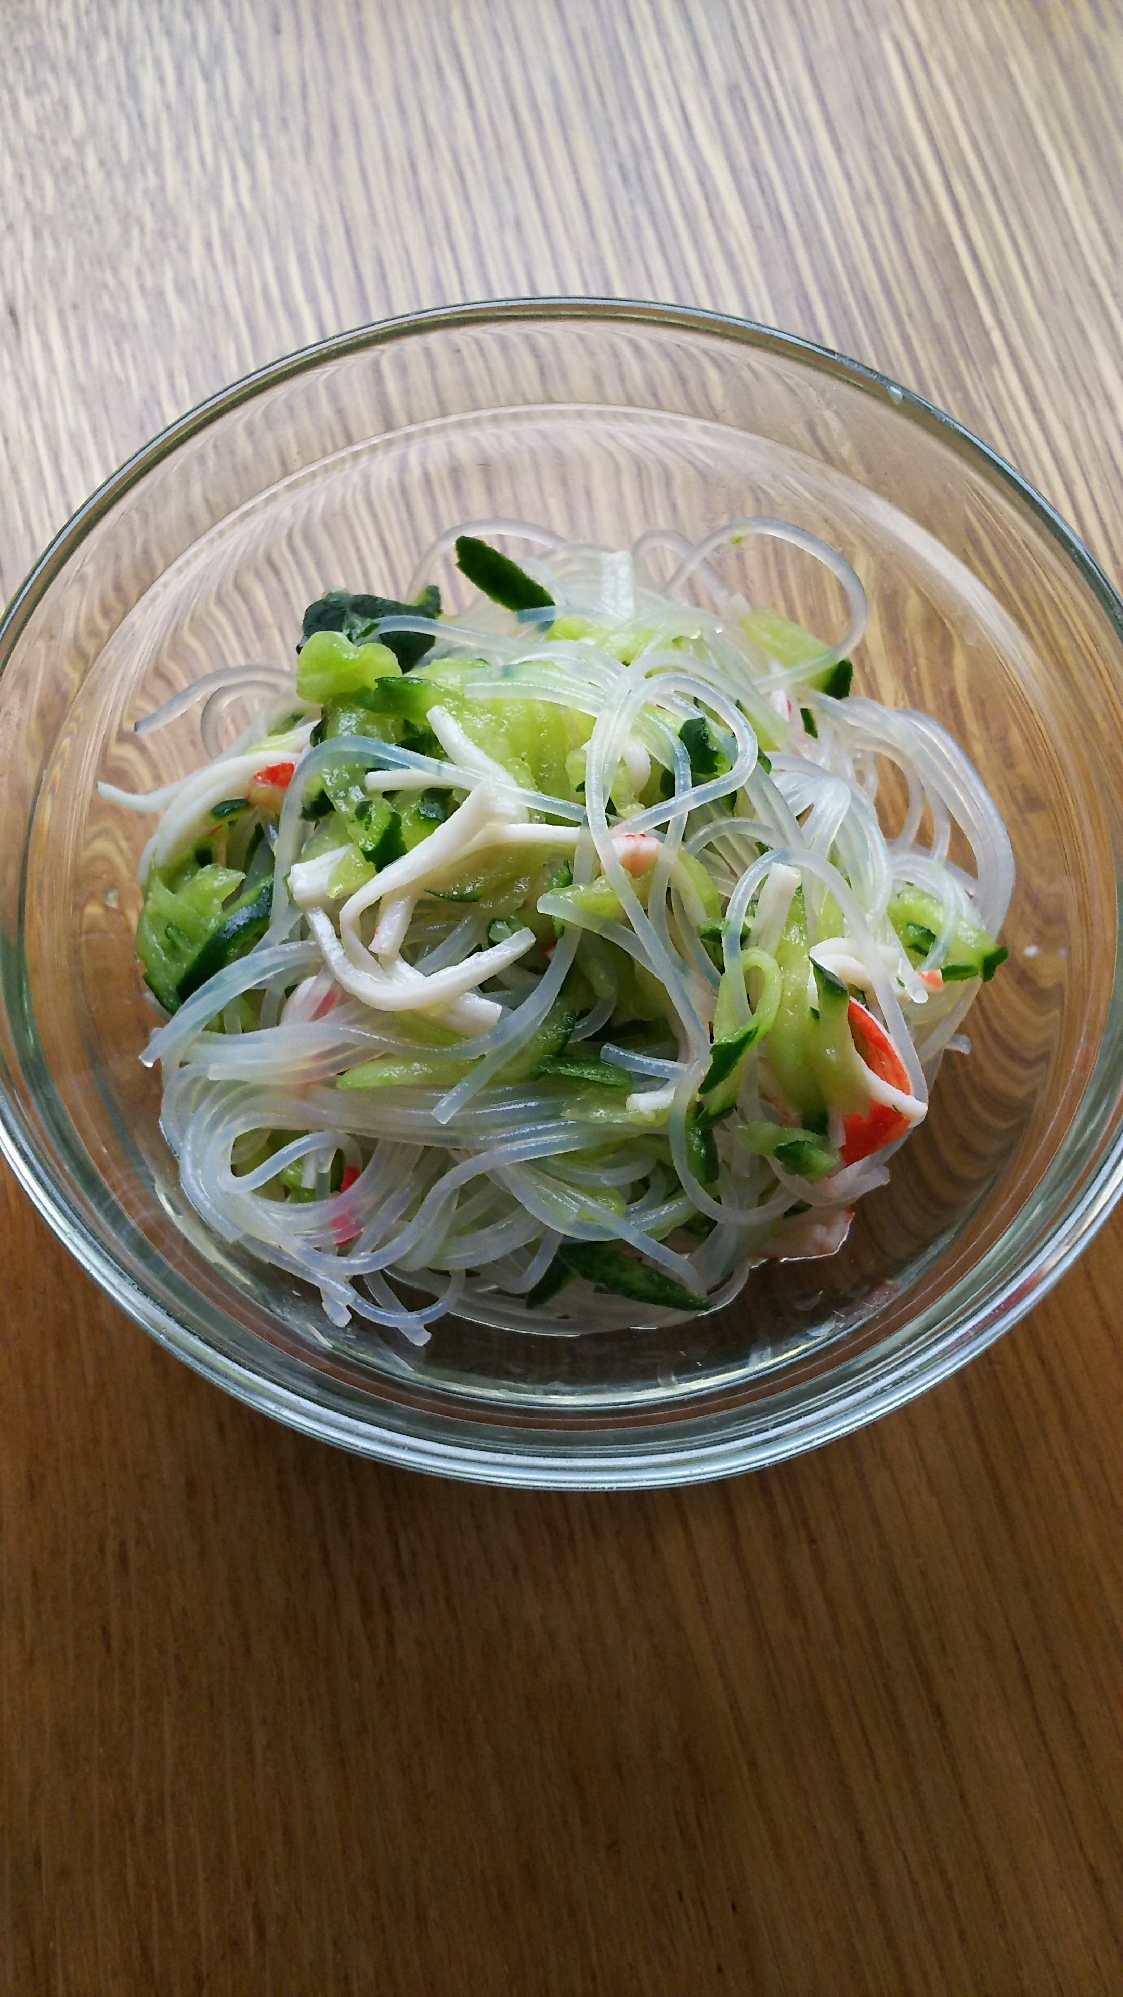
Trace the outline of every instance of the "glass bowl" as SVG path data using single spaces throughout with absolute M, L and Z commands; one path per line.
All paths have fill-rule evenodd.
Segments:
M 459 307 L 368 328 L 278 362 L 187 415 L 118 472 L 55 539 L 0 625 L 0 947 L 3 969 L 1 1142 L 15 1173 L 68 1248 L 128 1313 L 189 1364 L 256 1407 L 323 1439 L 403 1464 L 498 1483 L 589 1488 L 690 1482 L 774 1461 L 856 1427 L 938 1381 L 1007 1328 L 1060 1274 L 1119 1196 L 1121 1165 L 1117 887 L 1123 823 L 1123 606 L 1079 541 L 1011 468 L 939 411 L 866 368 L 767 328 L 687 310 L 582 300 Z M 135 718 L 217 664 L 288 660 L 304 606 L 327 585 L 401 590 L 421 550 L 450 522 L 492 514 L 538 519 L 572 537 L 625 546 L 656 522 L 697 538 L 722 520 L 755 512 L 789 518 L 841 549 L 866 582 L 872 619 L 854 662 L 858 689 L 941 718 L 977 764 L 1011 830 L 1019 873 L 1004 937 L 1011 960 L 970 1013 L 971 1058 L 946 1058 L 928 1122 L 894 1163 L 892 1183 L 861 1202 L 849 1242 L 835 1259 L 764 1267 L 726 1310 L 660 1331 L 526 1335 L 444 1320 L 422 1352 L 368 1330 L 324 1345 L 318 1297 L 213 1241 L 184 1203 L 158 1129 L 159 1082 L 137 1060 L 154 1020 L 133 959 L 137 855 L 150 823 L 100 801 L 98 777 L 143 789 L 201 755 L 195 716 L 141 742 L 130 730 Z M 799 564 L 761 580 L 777 607 L 823 624 Z

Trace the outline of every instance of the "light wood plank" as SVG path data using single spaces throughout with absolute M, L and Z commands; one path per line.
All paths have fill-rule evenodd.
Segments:
M 975 1367 L 877 1428 L 785 1469 L 692 1494 L 561 1499 L 461 1489 L 377 1469 L 302 1441 L 227 1401 L 158 1351 L 93 1290 L 5 1178 L 0 1436 L 0 1987 L 5 1993 L 457 1997 L 498 1990 L 568 1997 L 734 1992 L 771 1997 L 1116 1992 L 1123 1987 L 1123 1493 L 1119 1474 L 1121 1227 L 1112 1224 L 1048 1302 Z M 945 0 L 477 0 L 321 1 L 7 0 L 0 141 L 6 248 L 0 267 L 0 592 L 9 593 L 48 536 L 101 477 L 181 409 L 270 357 L 341 327 L 453 298 L 578 290 L 677 299 L 755 316 L 839 346 L 921 388 L 1006 451 L 1076 523 L 1117 576 L 1123 566 L 1123 305 L 1118 247 L 1123 170 L 1123 20 L 1111 0 Z

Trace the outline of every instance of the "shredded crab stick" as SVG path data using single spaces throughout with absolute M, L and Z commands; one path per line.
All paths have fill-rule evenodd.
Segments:
M 844 1140 L 840 1152 L 843 1164 L 853 1164 L 905 1136 L 926 1115 L 927 1103 L 911 1094 L 907 1070 L 885 1030 L 867 1008 L 852 998 L 848 1006 L 848 1023 L 858 1056 L 865 1070 L 870 1096 L 869 1109 L 843 1117 Z
M 651 1327 L 730 1301 L 762 1260 L 834 1255 L 863 1194 L 886 1182 L 897 1147 L 926 1116 L 929 1084 L 969 1005 L 1006 956 L 996 938 L 1014 885 L 1010 844 L 996 809 L 959 748 L 932 717 L 888 710 L 851 689 L 867 609 L 861 583 L 838 553 L 786 522 L 755 518 L 717 529 L 695 547 L 673 530 L 652 530 L 630 552 L 566 543 L 549 529 L 502 519 L 448 530 L 423 557 L 404 599 L 332 589 L 305 611 L 294 676 L 279 665 L 218 668 L 136 724 L 146 737 L 196 707 L 207 761 L 147 794 L 101 787 L 111 803 L 158 816 L 142 858 L 137 953 L 166 1018 L 142 1058 L 163 1068 L 163 1126 L 187 1197 L 217 1235 L 319 1289 L 331 1340 L 376 1331 L 422 1345 L 450 1309 L 509 1330 Z M 721 550 L 753 535 L 787 540 L 824 565 L 847 596 L 848 631 L 835 643 L 725 589 Z M 876 759 L 894 762 L 908 788 L 903 823 L 878 818 Z M 230 700 L 267 697 L 255 720 L 228 748 L 215 741 Z M 436 581 L 454 555 L 468 608 L 450 616 Z M 655 585 L 647 558 L 678 564 L 668 587 Z

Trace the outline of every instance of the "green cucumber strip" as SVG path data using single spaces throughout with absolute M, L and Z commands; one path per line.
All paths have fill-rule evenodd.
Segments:
M 825 1120 L 823 1129 L 799 1128 L 760 1121 L 747 1121 L 737 1131 L 737 1141 L 753 1155 L 763 1157 L 777 1155 L 786 1168 L 807 1177 L 824 1176 L 839 1164 L 839 1155 L 825 1140 Z M 831 1160 L 820 1169 L 804 1170 L 805 1164 L 815 1165 L 825 1159 Z M 795 1162 L 802 1157 L 803 1163 Z
M 507 557 L 475 537 L 461 535 L 456 542 L 456 558 L 459 569 L 481 593 L 513 612 L 554 606 L 554 599 L 545 588 Z
M 728 1118 L 736 1107 L 736 1099 L 724 1100 L 725 1091 L 720 1090 L 714 1092 L 698 1104 L 694 1113 L 700 1129 L 709 1129 Z M 737 1082 L 737 1092 L 739 1093 L 739 1076 Z
M 803 627 L 770 608 L 756 607 L 741 612 L 739 621 L 746 634 L 778 664 L 789 669 L 811 661 L 826 649 L 824 642 Z
M 322 772 L 323 791 L 343 821 L 348 837 L 365 859 L 380 870 L 406 851 L 400 816 L 385 798 L 373 798 L 367 793 L 361 772 L 349 763 L 336 765 L 328 764 Z
M 847 985 L 812 958 L 812 967 L 819 1003 L 812 1044 L 812 1055 L 815 1074 L 828 1109 L 846 1113 L 864 1110 L 869 1102 L 868 1084 L 851 1035 L 848 1016 L 850 997 Z
M 754 1156 L 770 1156 L 778 1143 L 793 1134 L 787 1126 L 761 1121 L 747 1121 L 738 1128 L 737 1141 Z
M 818 730 L 815 718 L 811 709 L 805 706 L 800 709 L 801 719 L 806 732 L 814 739 L 818 739 Z
M 491 942 L 503 940 L 520 928 L 528 927 L 544 938 L 550 934 L 546 919 L 524 912 L 524 904 L 534 877 L 525 854 L 510 858 L 503 864 L 460 874 L 438 886 L 429 885 L 425 892 L 437 898 L 457 903 L 479 904 L 479 913 L 488 919 L 490 929 L 503 924 L 503 933 L 488 936 Z
M 984 982 L 989 982 L 1001 964 L 1007 960 L 1009 954 L 1006 946 L 998 946 L 992 950 L 984 952 L 979 960 L 973 963 L 944 963 L 940 968 L 945 982 L 962 981 L 978 977 Z
M 982 927 L 968 919 L 958 918 L 954 924 L 948 950 L 949 961 L 940 967 L 945 981 L 955 981 L 978 977 L 987 983 L 1009 953 Z M 928 934 L 933 943 L 942 926 L 943 912 L 939 901 L 924 890 L 909 885 L 890 900 L 887 911 L 893 927 L 906 949 L 915 955 L 921 951 L 921 934 Z
M 549 1056 L 541 1063 L 537 1071 L 539 1075 L 587 1083 L 620 1091 L 631 1092 L 635 1078 L 611 1064 L 597 1060 L 570 1060 L 562 1056 Z
M 698 934 L 702 941 L 720 944 L 724 941 L 726 923 L 724 918 L 709 918 L 699 925 Z M 749 926 L 747 922 L 742 926 L 742 937 L 747 935 Z
M 430 887 L 427 891 L 438 898 L 460 903 L 476 903 L 482 900 L 492 902 L 505 891 L 513 892 L 513 884 L 521 878 L 514 865 L 505 869 L 481 869 L 473 874 L 460 876 L 446 886 L 440 888 Z M 514 933 L 511 927 L 507 933 Z
M 902 923 L 898 934 L 907 951 L 922 958 L 928 954 L 936 940 L 936 933 L 931 929 L 917 922 L 908 921 Z
M 816 985 L 820 1000 L 820 1010 L 832 1005 L 837 1009 L 842 1003 L 849 1004 L 849 991 L 846 984 L 816 960 L 812 958 L 812 967 Z
M 420 1055 L 416 1057 L 384 1055 L 360 1064 L 337 1077 L 336 1088 L 355 1090 L 397 1086 L 452 1088 L 468 1071 L 469 1063 L 450 1060 L 439 1055 Z
M 602 874 L 592 882 L 582 886 L 569 886 L 549 891 L 555 899 L 562 901 L 571 909 L 598 918 L 622 921 L 624 914 L 623 907 L 609 881 Z M 556 911 L 548 911 L 554 916 L 555 924 L 560 919 Z
M 446 691 L 436 681 L 386 677 L 373 686 L 356 703 L 372 714 L 389 715 L 415 723 L 424 723 L 431 706 L 440 703 Z
M 832 698 L 843 699 L 849 695 L 853 679 L 853 666 L 850 660 L 841 660 L 820 675 L 812 678 L 811 683 L 819 691 Z
M 573 906 L 587 913 L 598 917 L 621 920 L 624 913 L 623 908 L 615 891 L 606 877 L 600 876 L 592 882 L 582 886 L 571 886 L 557 891 L 560 898 L 572 902 Z
M 432 1086 L 453 1087 L 469 1070 L 470 1063 L 454 1059 L 454 1048 L 447 1053 L 420 1054 L 416 1057 L 382 1055 L 354 1067 L 337 1078 L 337 1088 L 362 1089 L 387 1086 Z M 551 1011 L 526 1046 L 518 1051 L 502 1071 L 503 1081 L 528 1079 L 538 1074 L 542 1064 L 556 1054 L 569 1038 L 578 1016 L 574 1011 L 557 1005 Z
M 569 614 L 556 619 L 545 634 L 548 639 L 561 639 L 579 640 L 586 637 L 603 635 L 603 628 L 587 617 L 575 614 Z
M 709 1186 L 717 1182 L 719 1170 L 719 1156 L 711 1125 L 712 1119 L 701 1118 L 695 1113 L 689 1118 L 686 1128 L 687 1161 L 691 1171 L 701 1185 Z
M 812 1119 L 827 1113 L 815 1066 L 815 1035 L 818 1025 L 808 1005 L 809 948 L 802 888 L 794 894 L 785 930 L 775 953 L 782 977 L 782 995 L 768 1043 L 768 1061 L 787 1102 L 799 1113 L 806 1128 L 812 1127 Z
M 526 1045 L 517 1051 L 498 1071 L 503 1083 L 532 1078 L 540 1072 L 543 1063 L 561 1052 L 571 1036 L 579 1015 L 573 1007 L 556 1002 Z
M 776 1018 L 782 992 L 782 982 L 778 963 L 770 954 L 756 949 L 746 949 L 741 952 L 741 964 L 746 975 L 754 969 L 761 971 L 764 981 L 756 1010 L 744 1026 L 737 1026 L 728 974 L 723 972 L 715 1008 L 714 1035 L 710 1066 L 699 1087 L 699 1094 L 706 1095 L 718 1088 L 738 1067 L 744 1056 L 755 1043 L 771 1030 Z
M 294 710 L 273 724 L 268 731 L 268 738 L 278 737 L 288 733 L 307 719 L 305 710 Z
M 705 1309 L 708 1299 L 692 1293 L 672 1278 L 625 1254 L 619 1249 L 607 1243 L 564 1242 L 559 1249 L 555 1261 L 559 1261 L 571 1272 L 617 1295 L 648 1304 L 683 1310 Z
M 313 1201 L 318 1197 L 314 1189 L 304 1187 L 303 1180 L 305 1160 L 298 1160 L 283 1168 L 278 1176 L 279 1183 L 286 1188 L 289 1198 L 302 1202 Z M 338 1193 L 341 1187 L 344 1165 L 344 1154 L 339 1149 L 333 1153 L 329 1172 L 328 1189 L 329 1194 Z
M 747 635 L 779 664 L 790 669 L 805 664 L 809 666 L 826 648 L 824 642 L 799 625 L 768 609 L 755 608 L 742 614 L 739 620 Z M 851 661 L 843 660 L 832 666 L 808 674 L 806 683 L 833 698 L 842 699 L 849 693 L 853 671 Z
M 403 855 L 406 849 L 401 818 L 396 810 L 381 799 L 376 816 L 373 812 L 365 832 L 363 849 L 366 857 L 370 858 L 377 870 L 381 871 Z
M 375 639 L 377 621 L 386 617 L 411 615 L 436 620 L 441 613 L 440 590 L 431 584 L 413 604 L 372 594 L 352 594 L 343 590 L 331 590 L 305 610 L 298 653 L 315 631 L 339 631 L 356 646 Z M 410 671 L 433 645 L 434 639 L 431 634 L 396 632 L 377 640 L 395 654 L 403 673 Z
M 346 822 L 349 837 L 358 845 L 364 822 L 369 820 L 371 800 L 366 790 L 362 772 L 353 764 L 349 762 L 336 765 L 326 764 L 321 773 L 323 788 L 335 809 Z
M 822 1178 L 837 1169 L 840 1162 L 840 1154 L 834 1147 L 804 1133 L 792 1133 L 785 1136 L 781 1131 L 780 1141 L 773 1146 L 771 1154 L 790 1172 L 811 1180 Z
M 396 1015 L 396 1030 L 405 1038 L 416 1043 L 419 1048 L 428 1050 L 433 1049 L 446 1051 L 450 1057 L 455 1058 L 457 1047 L 462 1044 L 464 1036 L 426 1018 L 418 1012 Z
M 940 967 L 945 982 L 962 981 L 978 977 L 985 983 L 990 981 L 1001 964 L 1007 960 L 1009 953 L 1005 946 L 998 946 L 995 950 L 985 953 L 980 963 L 946 963 Z
M 407 800 L 396 809 L 404 851 L 410 851 L 434 832 L 447 814 L 447 806 L 443 805 L 444 794 L 433 789 L 424 792 L 408 794 Z M 442 799 L 442 805 L 438 806 L 436 799 Z
M 529 1308 L 535 1309 L 549 1301 L 571 1280 L 574 1273 L 559 1256 L 555 1255 L 544 1274 L 528 1293 L 525 1300 Z
M 683 723 L 679 731 L 679 738 L 687 752 L 694 784 L 699 784 L 728 772 L 732 766 L 717 735 L 706 718 L 700 715 L 692 717 Z
M 354 694 L 341 700 L 324 703 L 321 721 L 310 737 L 310 746 L 318 746 L 323 739 L 366 737 L 381 741 L 394 740 L 393 723 L 373 712 L 368 698 Z
M 434 732 L 428 727 L 427 723 L 416 724 L 407 719 L 402 719 L 398 725 L 398 739 L 401 747 L 408 749 L 414 753 L 439 759 L 443 754 L 443 748 Z
M 229 820 L 241 815 L 251 808 L 248 798 L 238 797 L 221 801 L 210 808 L 210 815 L 219 820 Z
M 181 1003 L 205 984 L 215 973 L 245 954 L 261 937 L 268 926 L 272 905 L 273 880 L 271 874 L 230 908 L 220 926 L 206 940 L 179 981 L 176 993 Z
M 400 677 L 401 668 L 390 649 L 372 641 L 356 648 L 341 632 L 319 631 L 311 635 L 300 654 L 297 667 L 297 691 L 304 700 L 321 703 L 367 692 L 384 676 Z
M 699 1086 L 699 1093 L 705 1095 L 716 1089 L 740 1063 L 744 1055 L 760 1036 L 760 1029 L 757 1021 L 751 1021 L 735 1035 L 713 1044 L 709 1069 Z
M 327 885 L 329 898 L 341 900 L 347 898 L 368 882 L 377 871 L 353 843 L 349 843 L 340 850 Z
M 149 875 L 135 937 L 135 948 L 151 990 L 168 1012 L 175 1012 L 180 1002 L 179 985 L 201 948 L 225 919 L 225 905 L 246 878 L 240 871 L 212 864 L 208 862 L 175 888 L 154 868 Z

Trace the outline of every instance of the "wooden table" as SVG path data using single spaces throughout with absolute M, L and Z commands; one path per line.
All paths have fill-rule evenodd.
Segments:
M 1119 1469 L 1123 1224 L 1109 1225 L 1074 1273 L 999 1348 L 915 1406 L 800 1463 L 688 1494 L 559 1498 L 470 1489 L 395 1473 L 296 1438 L 195 1380 L 104 1301 L 4 1180 L 0 1486 L 0 1991 L 3 1997 L 344 1997 L 703 1997 L 913 1997 L 1123 1991 L 1123 1483 Z M 96 481 L 181 409 L 264 360 L 336 329 L 438 301 L 526 292 L 602 292 L 700 303 L 799 330 L 914 384 L 1010 455 L 1078 527 L 1117 577 L 1123 567 L 1122 15 L 1105 0 L 655 0 L 104 0 L 5 0 L 0 138 L 6 250 L 0 265 L 0 586 L 9 594 L 41 545 Z

